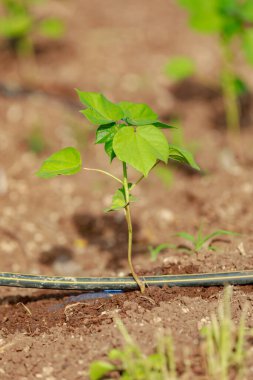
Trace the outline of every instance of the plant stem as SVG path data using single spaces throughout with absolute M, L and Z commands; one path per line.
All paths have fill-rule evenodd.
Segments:
M 100 169 L 86 168 L 82 168 L 85 170 L 90 171 L 94 171 L 102 173 L 108 176 L 109 176 L 117 181 L 122 184 L 124 183 L 120 180 L 120 179 L 108 172 Z
M 127 171 L 127 167 L 125 162 L 123 162 L 123 183 L 125 195 L 125 199 L 127 204 L 125 208 L 125 215 L 127 223 L 128 229 L 128 262 L 130 269 L 132 275 L 135 280 L 139 286 L 142 293 L 144 293 L 145 289 L 145 285 L 140 279 L 136 273 L 133 266 L 132 261 L 132 250 L 133 232 L 131 216 L 130 208 L 129 203 L 130 199 L 129 195 L 128 180 Z
M 222 54 L 222 62 L 223 67 L 222 70 L 222 88 L 225 106 L 226 117 L 227 127 L 231 132 L 238 133 L 240 132 L 240 115 L 238 102 L 237 97 L 235 81 L 235 75 L 233 66 L 234 60 L 233 51 L 232 53 L 231 47 L 229 43 L 225 38 L 221 36 L 220 41 L 221 48 Z

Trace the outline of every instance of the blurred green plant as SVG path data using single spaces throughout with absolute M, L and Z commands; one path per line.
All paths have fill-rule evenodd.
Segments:
M 96 361 L 91 364 L 90 369 L 89 378 L 92 380 L 101 380 L 107 375 L 114 371 L 121 373 L 119 379 L 126 380 L 174 380 L 178 379 L 176 368 L 176 363 L 174 351 L 174 345 L 171 335 L 159 339 L 155 353 L 150 355 L 146 355 L 142 352 L 140 347 L 136 344 L 121 321 L 117 320 L 117 325 L 125 341 L 125 346 L 121 349 L 114 349 L 110 351 L 108 358 L 111 362 L 111 363 L 104 361 Z M 116 362 L 119 364 L 110 364 Z
M 0 35 L 4 40 L 8 42 L 9 46 L 15 50 L 19 54 L 28 54 L 33 52 L 34 40 L 34 34 L 37 33 L 48 38 L 57 39 L 63 36 L 64 32 L 64 25 L 62 21 L 57 18 L 51 18 L 37 19 L 34 15 L 32 11 L 33 6 L 43 1 L 44 0 L 1 0 L 1 3 L 4 15 L 0 19 Z
M 187 57 L 183 56 L 177 56 L 179 57 L 174 57 L 169 60 L 165 65 L 164 69 L 167 76 L 175 82 L 181 81 L 186 79 L 190 77 L 194 74 L 196 70 L 194 61 L 191 59 Z
M 234 132 L 239 132 L 240 128 L 240 113 L 238 101 L 238 89 L 246 91 L 247 87 L 239 77 L 236 72 L 234 43 L 239 40 L 242 49 L 249 64 L 253 65 L 253 0 L 177 0 L 179 4 L 187 9 L 189 13 L 190 26 L 198 32 L 213 34 L 218 36 L 221 54 L 221 83 L 226 113 L 227 128 Z
M 217 315 L 213 314 L 211 317 L 211 323 L 205 326 L 201 329 L 202 343 L 207 370 L 208 375 L 213 379 L 225 380 L 234 379 L 245 379 L 245 361 L 247 352 L 245 347 L 247 330 L 245 324 L 247 312 L 247 303 L 243 308 L 239 323 L 240 324 L 235 324 L 232 318 L 231 311 L 232 287 L 227 287 L 224 292 L 223 302 L 219 306 Z
M 192 154 L 186 150 L 174 145 L 169 144 L 165 135 L 162 129 L 172 129 L 170 125 L 163 123 L 158 120 L 158 116 L 147 104 L 138 104 L 124 101 L 117 104 L 110 101 L 102 94 L 90 92 L 84 92 L 77 90 L 80 100 L 84 104 L 85 109 L 81 111 L 88 121 L 96 126 L 96 144 L 104 144 L 105 153 L 109 156 L 110 163 L 117 157 L 122 166 L 122 177 L 119 178 L 108 172 L 100 169 L 86 168 L 84 169 L 95 171 L 106 175 L 115 180 L 121 187 L 117 189 L 113 196 L 111 206 L 104 211 L 108 212 L 119 211 L 124 211 L 128 229 L 128 263 L 133 277 L 143 293 L 145 289 L 145 285 L 139 278 L 134 269 L 132 262 L 132 251 L 133 231 L 130 206 L 136 200 L 131 191 L 145 178 L 149 175 L 150 171 L 161 162 L 167 163 L 169 159 L 189 165 L 196 170 L 200 170 Z M 67 147 L 55 153 L 45 160 L 37 174 L 40 178 L 52 178 L 58 175 L 69 175 L 78 173 L 82 168 L 82 161 L 80 153 L 76 148 L 71 147 Z M 128 166 L 132 167 L 142 174 L 135 183 L 129 182 L 128 175 Z
M 231 231 L 220 229 L 217 230 L 209 234 L 205 235 L 203 235 L 201 226 L 196 235 L 192 235 L 184 231 L 178 233 L 175 235 L 181 237 L 184 239 L 188 242 L 190 243 L 190 249 L 196 252 L 200 252 L 202 248 L 206 248 L 213 251 L 217 249 L 212 245 L 213 240 L 218 238 L 222 236 L 237 236 L 240 234 Z
M 195 378 L 192 372 L 193 367 L 191 358 L 188 350 L 181 350 L 180 366 L 178 366 L 175 354 L 176 348 L 172 338 L 171 333 L 158 339 L 154 354 L 145 355 L 129 334 L 125 326 L 121 320 L 116 320 L 116 324 L 124 340 L 124 346 L 110 351 L 108 355 L 108 361 L 95 361 L 90 365 L 89 376 L 90 380 L 97 380 L 117 378 L 123 380 L 166 380 L 191 379 Z M 200 331 L 199 347 L 202 360 L 203 370 L 203 378 L 213 380 L 245 379 L 247 374 L 246 359 L 247 359 L 246 340 L 251 335 L 249 329 L 246 328 L 247 304 L 244 305 L 238 324 L 234 322 L 231 311 L 232 293 L 232 286 L 225 287 L 223 296 L 218 308 L 217 314 L 212 314 L 210 323 L 202 327 Z M 111 376 L 112 372 L 116 376 L 118 377 Z M 185 369 L 182 374 L 182 367 Z
M 149 246 L 148 245 L 148 249 L 150 253 L 151 261 L 156 261 L 158 256 L 160 252 L 169 248 L 173 248 L 176 249 L 177 247 L 177 246 L 173 244 L 164 243 L 155 247 Z

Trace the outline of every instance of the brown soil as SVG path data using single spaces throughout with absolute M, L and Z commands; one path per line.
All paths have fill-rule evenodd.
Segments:
M 140 201 L 133 205 L 135 266 L 139 273 L 189 273 L 252 269 L 253 249 L 252 167 L 253 161 L 252 108 L 249 102 L 240 139 L 228 139 L 223 128 L 217 128 L 222 122 L 223 107 L 216 82 L 218 75 L 218 53 L 215 41 L 206 36 L 200 36 L 188 30 L 184 13 L 170 0 L 147 0 L 133 1 L 107 0 L 105 8 L 101 7 L 101 1 L 76 0 L 75 2 L 53 2 L 45 5 L 45 11 L 64 18 L 69 31 L 60 45 L 38 40 L 36 61 L 18 60 L 5 50 L 0 51 L 0 71 L 3 84 L 8 87 L 8 91 L 1 91 L 0 106 L 1 127 L 0 132 L 0 253 L 1 271 L 38 273 L 51 275 L 102 276 L 127 274 L 125 221 L 120 213 L 104 215 L 102 211 L 108 205 L 115 186 L 111 181 L 94 173 L 82 173 L 76 176 L 46 181 L 36 178 L 34 174 L 44 157 L 63 146 L 78 145 L 83 151 L 85 166 L 108 168 L 102 148 L 93 145 L 94 136 L 92 130 L 78 113 L 79 105 L 73 88 L 103 92 L 114 100 L 129 100 L 149 103 L 166 120 L 173 115 L 180 115 L 185 133 L 185 141 L 197 147 L 196 157 L 203 170 L 201 174 L 193 173 L 185 168 L 170 166 L 174 181 L 168 186 L 155 172 L 135 192 Z M 119 316 L 146 353 L 153 351 L 157 335 L 170 330 L 179 353 L 177 359 L 180 365 L 182 349 L 191 347 L 192 368 L 188 378 L 203 379 L 204 367 L 199 350 L 199 331 L 216 309 L 222 296 L 222 288 L 150 288 L 143 297 L 138 291 L 95 300 L 79 300 L 77 293 L 29 290 L 1 287 L 0 292 L 0 378 L 23 380 L 27 379 L 64 380 L 88 379 L 87 369 L 93 360 L 104 358 L 110 349 L 123 342 L 114 322 L 114 316 Z M 216 243 L 217 251 L 211 252 L 205 249 L 199 253 L 185 252 L 169 249 L 161 253 L 155 263 L 151 262 L 147 247 L 163 243 L 186 243 L 174 235 L 180 231 L 195 233 L 201 224 L 207 233 L 219 228 L 237 231 L 241 236 L 224 238 Z M 195 83 L 175 89 L 163 75 L 162 68 L 165 61 L 175 54 L 188 54 L 197 61 L 200 77 Z M 251 286 L 234 288 L 232 306 L 234 319 L 238 322 L 244 302 L 249 302 L 248 326 L 252 328 L 253 294 Z M 42 155 L 35 155 L 27 147 L 27 139 L 35 127 L 42 128 L 48 146 Z M 112 171 L 121 176 L 121 167 L 113 162 Z M 247 380 L 253 377 L 252 365 L 248 364 Z M 248 341 L 248 352 L 252 360 L 252 342 Z M 241 65 L 245 77 L 250 69 Z M 199 84 L 206 77 L 211 79 L 205 83 Z M 82 143 L 78 142 L 76 136 L 82 136 Z M 18 86 L 26 91 L 15 91 Z

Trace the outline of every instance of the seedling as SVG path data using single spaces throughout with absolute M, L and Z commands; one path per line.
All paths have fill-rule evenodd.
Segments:
M 221 83 L 226 111 L 227 127 L 232 131 L 239 131 L 240 127 L 240 115 L 238 103 L 238 82 L 243 83 L 236 74 L 234 44 L 238 39 L 248 62 L 253 65 L 253 0 L 178 0 L 178 3 L 187 9 L 189 13 L 190 23 L 191 27 L 202 33 L 208 33 L 216 35 L 218 38 L 221 54 Z
M 244 306 L 240 320 L 237 326 L 234 324 L 231 314 L 231 304 L 232 288 L 229 287 L 225 289 L 223 302 L 220 305 L 218 309 L 218 315 L 212 315 L 211 320 L 211 324 L 202 328 L 201 333 L 203 340 L 203 348 L 208 375 L 213 379 L 227 380 L 231 378 L 231 373 L 233 373 L 233 379 L 243 379 L 245 374 L 243 371 L 247 352 L 245 347 L 246 335 L 246 328 L 245 323 L 247 312 L 247 305 Z
M 155 247 L 149 246 L 148 249 L 150 253 L 151 261 L 156 261 L 159 254 L 161 252 L 166 249 L 171 248 L 176 248 L 176 245 L 172 244 L 171 244 L 163 243 L 165 244 L 161 244 Z
M 124 339 L 125 343 L 124 347 L 121 349 L 114 349 L 109 353 L 108 357 L 111 362 L 103 361 L 96 361 L 91 364 L 90 369 L 89 378 L 92 380 L 99 380 L 111 377 L 107 377 L 111 372 L 116 371 L 120 373 L 120 379 L 129 380 L 155 380 L 153 379 L 162 380 L 174 380 L 178 379 L 176 368 L 176 363 L 173 340 L 171 336 L 163 337 L 158 340 L 157 347 L 155 353 L 148 355 L 142 353 L 141 349 L 134 341 L 121 321 L 117 321 L 118 327 Z M 111 364 L 116 361 L 119 364 Z
M 86 108 L 80 112 L 92 123 L 97 127 L 96 136 L 96 144 L 104 144 L 104 148 L 106 153 L 109 157 L 111 163 L 116 157 L 122 165 L 122 178 L 119 178 L 112 174 L 102 169 L 97 169 L 83 168 L 86 170 L 93 170 L 111 177 L 118 183 L 120 183 L 120 187 L 113 196 L 111 206 L 104 211 L 108 212 L 124 210 L 125 215 L 128 228 L 128 261 L 130 270 L 132 275 L 138 284 L 143 293 L 146 286 L 139 278 L 134 269 L 132 262 L 132 246 L 133 232 L 130 208 L 131 203 L 136 200 L 132 193 L 133 189 L 142 181 L 159 162 L 167 163 L 169 159 L 185 163 L 197 170 L 200 170 L 191 153 L 175 145 L 169 144 L 162 130 L 171 128 L 172 127 L 158 120 L 158 115 L 148 106 L 144 104 L 137 104 L 125 101 L 115 104 L 110 101 L 102 94 L 90 92 L 84 92 L 77 90 L 80 100 Z M 78 150 L 72 147 L 67 147 L 55 153 L 44 162 L 37 174 L 40 178 L 50 178 L 60 175 L 69 175 L 78 173 L 82 168 L 82 163 L 81 156 Z M 142 174 L 135 182 L 130 182 L 128 178 L 128 166 L 132 167 Z
M 176 234 L 178 236 L 183 238 L 188 242 L 190 243 L 190 247 L 193 251 L 198 252 L 202 250 L 200 249 L 206 248 L 213 251 L 216 250 L 214 246 L 212 244 L 213 241 L 218 238 L 225 235 L 232 236 L 238 235 L 240 234 L 231 231 L 219 229 L 209 234 L 203 236 L 202 229 L 200 228 L 195 236 L 183 231 Z
M 36 33 L 49 38 L 60 38 L 64 32 L 64 27 L 63 22 L 56 18 L 52 18 L 36 19 L 32 12 L 32 6 L 39 2 L 37 0 L 1 0 L 4 15 L 0 19 L 0 36 L 6 40 L 12 48 L 14 48 L 16 52 L 20 54 L 31 53 L 33 49 L 33 35 Z

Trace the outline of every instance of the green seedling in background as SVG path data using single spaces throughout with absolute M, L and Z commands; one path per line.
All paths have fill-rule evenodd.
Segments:
M 214 240 L 222 236 L 237 236 L 240 234 L 231 231 L 220 229 L 206 235 L 203 235 L 202 231 L 201 227 L 195 236 L 190 234 L 186 232 L 180 232 L 175 235 L 181 237 L 190 243 L 190 248 L 196 252 L 198 252 L 202 250 L 200 249 L 206 248 L 214 251 L 215 249 L 216 248 L 212 246 L 213 239 Z
M 253 65 L 253 0 L 177 0 L 179 4 L 186 8 L 189 12 L 190 26 L 199 32 L 204 33 L 213 34 L 217 36 L 219 42 L 221 54 L 221 82 L 226 113 L 227 127 L 232 131 L 238 132 L 240 128 L 240 114 L 238 102 L 238 95 L 242 88 L 248 88 L 238 76 L 236 72 L 235 55 L 234 45 L 238 40 L 248 62 Z
M 246 342 L 246 327 L 245 323 L 247 312 L 247 305 L 244 306 L 239 324 L 235 324 L 231 315 L 231 306 L 232 288 L 229 287 L 225 289 L 223 302 L 220 305 L 218 309 L 218 315 L 211 315 L 211 324 L 202 328 L 201 333 L 203 341 L 203 349 L 205 353 L 205 363 L 206 361 L 208 375 L 213 379 L 227 380 L 231 379 L 231 373 L 234 379 L 243 379 L 245 374 L 243 370 L 247 353 L 245 344 Z
M 174 345 L 171 335 L 159 339 L 155 353 L 149 355 L 145 355 L 129 334 L 126 328 L 121 321 L 117 320 L 117 325 L 125 341 L 125 346 L 121 349 L 114 349 L 109 353 L 108 357 L 111 362 L 101 361 L 96 361 L 91 364 L 90 369 L 89 378 L 92 380 L 100 380 L 104 378 L 112 372 L 116 371 L 120 373 L 119 379 L 130 380 L 174 380 L 178 379 L 176 369 L 176 362 L 174 350 Z M 116 361 L 119 364 L 111 364 Z
M 193 76 L 196 71 L 195 65 L 194 61 L 187 57 L 179 56 L 181 57 L 174 57 L 169 60 L 166 64 L 164 69 L 167 76 L 175 82 L 181 81 Z
M 55 39 L 62 37 L 64 30 L 64 25 L 62 21 L 56 18 L 51 18 L 37 19 L 34 15 L 32 11 L 33 6 L 40 2 L 37 0 L 1 0 L 1 7 L 2 7 L 4 16 L 0 16 L 0 37 L 7 41 L 12 48 L 14 48 L 17 53 L 22 54 L 31 53 L 33 50 L 33 38 L 35 34 Z
M 101 169 L 94 169 L 84 168 L 87 170 L 93 170 L 104 174 L 114 179 L 121 186 L 116 191 L 112 199 L 112 205 L 105 211 L 109 212 L 123 210 L 125 214 L 128 230 L 128 261 L 130 270 L 132 275 L 138 284 L 143 293 L 145 285 L 139 278 L 134 269 L 132 262 L 132 244 L 133 234 L 130 204 L 136 200 L 132 193 L 133 189 L 143 180 L 158 163 L 162 162 L 167 163 L 169 159 L 187 164 L 198 170 L 200 170 L 191 153 L 175 145 L 169 144 L 163 130 L 172 128 L 172 127 L 158 120 L 158 115 L 148 106 L 144 104 L 138 104 L 124 101 L 117 104 L 111 102 L 102 94 L 90 92 L 84 92 L 77 90 L 81 102 L 86 107 L 81 112 L 89 121 L 96 126 L 96 144 L 103 144 L 106 153 L 111 163 L 116 157 L 122 165 L 122 178 L 119 178 L 108 172 Z M 55 153 L 44 162 L 37 174 L 40 178 L 50 178 L 60 175 L 69 175 L 77 173 L 82 170 L 82 162 L 80 152 L 75 148 L 71 147 L 67 147 Z M 141 175 L 134 183 L 130 182 L 128 178 L 128 165 L 137 170 Z
M 149 246 L 148 249 L 150 253 L 151 261 L 156 261 L 158 256 L 160 252 L 169 248 L 173 248 L 176 249 L 177 247 L 177 246 L 173 244 L 169 244 L 165 243 L 163 244 L 161 244 L 155 247 Z

